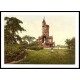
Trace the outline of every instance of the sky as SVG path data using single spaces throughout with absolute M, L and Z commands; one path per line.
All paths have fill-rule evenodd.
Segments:
M 50 25 L 49 26 L 49 36 L 53 36 L 53 43 L 54 41 L 56 45 L 65 45 L 65 42 L 63 42 L 67 39 L 72 39 L 70 38 L 75 37 L 75 33 L 76 21 L 76 17 L 75 13 L 61 13 L 63 14 L 59 13 L 55 13 L 54 15 L 54 13 L 48 14 L 50 13 L 47 14 L 43 13 L 39 14 L 41 13 L 37 14 L 39 13 L 33 14 L 35 13 L 31 14 L 32 13 L 28 14 L 30 13 L 26 14 L 26 13 L 22 15 L 23 14 L 19 14 L 17 13 L 12 14 L 8 13 L 10 14 L 5 14 L 5 16 L 10 17 L 15 17 L 19 19 L 24 23 L 20 25 L 25 29 L 27 30 L 21 33 L 18 34 L 22 37 L 26 35 L 29 35 L 37 38 L 42 35 L 42 23 L 44 16 L 45 18 L 46 24 Z

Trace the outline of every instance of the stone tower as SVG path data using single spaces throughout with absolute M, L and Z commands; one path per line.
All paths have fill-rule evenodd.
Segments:
M 53 37 L 51 36 L 49 36 L 49 25 L 46 24 L 45 17 L 42 22 L 42 36 L 39 37 L 38 40 L 39 43 L 43 45 L 42 46 L 45 48 L 49 48 L 52 47 L 54 42 L 53 41 Z
M 49 25 L 46 25 L 45 19 L 43 19 L 42 24 L 42 35 L 43 35 L 47 37 L 49 36 Z

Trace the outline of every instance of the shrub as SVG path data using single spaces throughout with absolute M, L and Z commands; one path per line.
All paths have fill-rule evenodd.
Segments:
M 14 44 L 6 45 L 5 43 L 5 51 L 4 55 L 5 59 L 5 63 L 11 62 L 12 61 L 22 59 L 25 55 L 26 52 L 24 48 L 20 47 L 22 46 L 18 44 Z
M 32 45 L 34 46 L 29 46 L 28 49 L 35 50 L 39 50 L 43 49 L 43 47 L 39 45 Z
M 35 50 L 40 50 L 44 48 L 36 41 L 35 41 L 32 43 L 28 44 L 26 48 L 28 49 Z

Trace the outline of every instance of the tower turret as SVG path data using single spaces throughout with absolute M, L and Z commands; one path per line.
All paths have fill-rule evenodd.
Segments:
M 42 22 L 42 26 L 44 27 L 46 25 L 45 16 Z
M 42 22 L 42 36 L 48 37 L 49 35 L 49 25 L 46 24 L 45 17 Z

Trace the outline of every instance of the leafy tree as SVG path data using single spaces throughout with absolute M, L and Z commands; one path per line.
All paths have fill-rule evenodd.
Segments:
M 38 43 L 38 42 L 35 37 L 31 37 L 31 36 L 26 35 L 21 39 L 23 39 L 22 44 L 22 46 L 26 49 L 36 50 L 40 50 L 43 49 L 42 45 Z
M 71 40 L 70 39 L 66 39 L 65 42 L 67 45 L 70 50 L 70 46 Z
M 31 36 L 26 35 L 22 38 L 25 42 L 26 40 L 29 44 L 33 42 L 36 38 L 35 37 L 31 37 Z
M 74 36 L 71 40 L 71 48 L 75 48 L 75 39 Z
M 4 35 L 5 39 L 5 43 L 8 44 L 12 44 L 17 43 L 17 41 L 21 42 L 22 41 L 20 36 L 18 34 L 19 30 L 20 32 L 25 31 L 27 31 L 23 28 L 22 28 L 20 24 L 24 23 L 23 22 L 15 17 L 10 17 L 12 18 L 6 17 L 3 19 L 6 21 L 6 25 L 4 26 L 4 30 L 5 34 Z
M 70 50 L 71 49 L 73 48 L 74 50 L 75 46 L 75 38 L 74 37 L 71 39 L 66 39 L 65 42 Z

